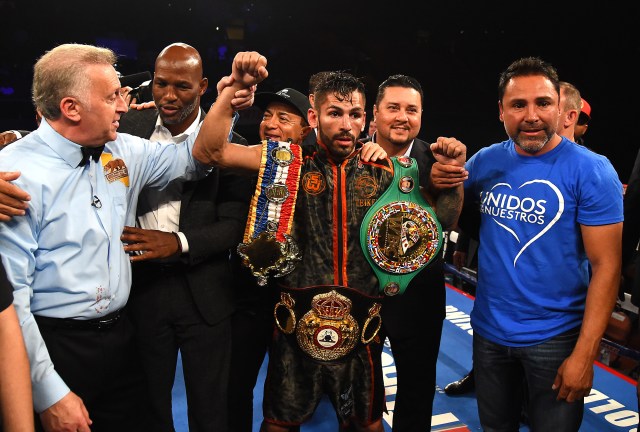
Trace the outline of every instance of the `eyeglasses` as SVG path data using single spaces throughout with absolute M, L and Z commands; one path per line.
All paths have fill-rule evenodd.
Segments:
M 581 112 L 579 115 L 579 117 L 576 123 L 581 126 L 587 125 L 589 123 L 590 119 L 586 114 Z

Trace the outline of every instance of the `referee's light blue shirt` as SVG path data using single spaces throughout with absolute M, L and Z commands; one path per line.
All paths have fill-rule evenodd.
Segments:
M 192 150 L 198 130 L 181 144 L 163 145 L 126 134 L 118 134 L 117 140 L 107 143 L 100 161 L 77 167 L 82 158 L 80 146 L 61 136 L 43 119 L 39 129 L 0 152 L 0 171 L 21 171 L 21 177 L 13 182 L 32 196 L 26 216 L 13 218 L 9 223 L 0 223 L 0 253 L 9 278 L 14 287 L 14 303 L 21 323 L 30 361 L 35 411 L 40 412 L 57 402 L 70 391 L 55 370 L 33 315 L 61 318 L 86 319 L 99 318 L 122 308 L 128 300 L 131 282 L 131 266 L 120 237 L 125 225 L 134 226 L 138 197 L 144 186 L 163 187 L 175 179 L 193 180 L 204 176 L 211 170 L 193 159 Z

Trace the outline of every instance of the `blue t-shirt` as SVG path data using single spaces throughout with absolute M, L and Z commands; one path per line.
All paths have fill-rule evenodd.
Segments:
M 614 169 L 607 158 L 563 138 L 559 145 L 551 151 L 540 156 L 523 156 L 516 153 L 514 141 L 508 140 L 482 149 L 467 162 L 469 178 L 465 183 L 465 199 L 477 202 L 481 216 L 477 290 L 471 320 L 474 331 L 493 342 L 509 346 L 526 346 L 540 343 L 581 324 L 583 316 L 589 280 L 589 265 L 582 241 L 580 225 L 594 226 L 618 223 L 623 220 L 622 186 Z

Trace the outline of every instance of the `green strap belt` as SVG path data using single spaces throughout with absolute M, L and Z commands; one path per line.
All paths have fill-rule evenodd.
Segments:
M 379 291 L 390 296 L 404 293 L 409 283 L 415 275 L 429 264 L 438 254 L 443 241 L 443 232 L 435 213 L 420 192 L 417 162 L 412 157 L 391 157 L 394 165 L 394 177 L 392 183 L 368 211 L 363 220 L 360 232 L 361 248 L 379 280 Z

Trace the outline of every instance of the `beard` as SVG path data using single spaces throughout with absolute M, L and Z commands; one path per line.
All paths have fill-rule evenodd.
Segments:
M 322 143 L 326 146 L 329 153 L 334 160 L 343 160 L 349 156 L 355 149 L 356 138 L 353 134 L 346 132 L 334 135 L 331 137 L 325 134 L 322 128 L 322 124 L 318 120 L 318 132 Z M 336 141 L 341 138 L 349 138 L 352 144 L 347 147 L 337 144 Z
M 533 155 L 539 153 L 551 139 L 555 132 L 545 128 L 544 131 L 545 134 L 543 138 L 531 138 L 527 137 L 523 139 L 519 133 L 513 138 L 513 140 L 517 146 L 527 153 Z
M 408 147 L 414 140 L 418 134 L 415 135 L 411 133 L 407 137 L 398 138 L 392 133 L 386 138 L 389 143 L 395 151 L 402 151 Z
M 159 110 L 160 115 L 164 124 L 168 124 L 172 125 L 176 124 L 180 124 L 185 121 L 194 110 L 198 108 L 199 99 L 195 98 L 192 103 L 184 107 L 180 110 L 173 116 L 168 118 L 162 116 L 162 112 L 163 111 Z

